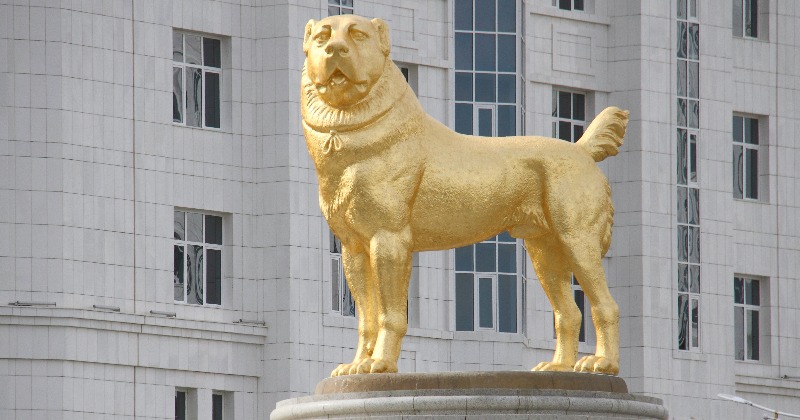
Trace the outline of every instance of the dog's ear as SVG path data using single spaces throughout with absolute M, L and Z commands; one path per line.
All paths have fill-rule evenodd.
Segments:
M 309 46 L 309 42 L 311 37 L 311 33 L 316 22 L 314 19 L 310 19 L 307 23 L 305 27 L 303 46 L 303 50 L 306 55 L 307 55 Z
M 391 43 L 390 45 L 389 31 L 388 24 L 383 20 L 379 18 L 375 18 L 371 20 L 371 21 L 379 35 L 379 38 L 381 49 L 385 56 L 389 57 Z

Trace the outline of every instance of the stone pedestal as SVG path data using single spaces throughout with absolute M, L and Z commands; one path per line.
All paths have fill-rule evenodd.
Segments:
M 613 418 L 668 419 L 668 413 L 659 399 L 629 394 L 624 380 L 612 376 L 565 372 L 460 372 L 354 375 L 325 379 L 318 384 L 314 395 L 281 401 L 271 415 L 271 420 L 319 419 L 323 418 L 422 419 L 603 419 Z

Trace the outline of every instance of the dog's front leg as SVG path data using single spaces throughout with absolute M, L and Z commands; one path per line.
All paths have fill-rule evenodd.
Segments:
M 377 304 L 378 310 L 378 333 L 376 345 L 371 359 L 363 362 L 359 367 L 359 372 L 365 372 L 368 364 L 370 373 L 397 372 L 397 362 L 399 357 L 402 340 L 407 330 L 407 304 L 409 279 L 412 263 L 410 227 L 406 227 L 398 231 L 379 230 L 372 238 L 370 242 L 370 260 L 377 284 L 378 296 Z
M 347 282 L 356 304 L 358 320 L 358 343 L 353 362 L 340 364 L 330 375 L 335 376 L 369 372 L 369 364 L 360 368 L 361 364 L 370 359 L 374 350 L 377 339 L 378 324 L 377 319 L 377 297 L 374 292 L 376 288 L 367 250 L 355 243 L 343 244 L 342 255 L 343 268 Z

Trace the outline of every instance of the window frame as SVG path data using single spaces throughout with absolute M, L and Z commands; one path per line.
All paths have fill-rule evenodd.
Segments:
M 328 250 L 331 263 L 336 264 L 337 278 L 334 277 L 334 267 L 331 265 L 330 288 L 331 296 L 330 305 L 330 311 L 335 314 L 348 317 L 358 317 L 358 312 L 343 269 L 342 252 L 336 252 L 337 247 L 340 251 L 342 248 L 341 242 L 329 228 L 329 246 Z M 333 307 L 334 299 L 333 292 L 335 286 L 337 293 L 337 307 Z M 352 309 L 352 313 L 345 313 L 345 301 L 349 304 Z
M 174 79 L 174 69 L 181 69 L 182 107 L 181 121 L 176 121 L 173 115 L 173 125 L 194 128 L 222 131 L 223 75 L 223 57 L 222 50 L 224 44 L 222 38 L 194 32 L 175 29 L 173 27 L 173 37 L 177 34 L 181 35 L 182 45 L 182 62 L 175 61 L 173 52 L 172 66 Z M 200 112 L 201 116 L 201 120 L 200 125 L 189 125 L 187 122 L 187 104 L 188 100 L 187 77 L 189 68 L 194 69 L 199 69 L 201 73 L 201 90 L 200 94 L 202 99 Z M 206 73 L 216 74 L 218 77 L 218 117 L 219 127 L 210 126 L 206 124 L 206 109 L 207 103 L 206 99 L 207 81 Z M 218 41 L 220 46 L 220 67 L 209 66 L 205 65 L 205 44 L 204 39 L 212 39 Z M 200 37 L 200 57 L 203 64 L 193 64 L 186 62 L 186 52 L 187 36 L 196 36 Z M 173 83 L 173 101 L 175 94 Z
M 734 113 L 732 120 L 733 129 L 732 133 L 732 170 L 733 180 L 732 193 L 735 200 L 739 200 L 755 202 L 764 202 L 766 195 L 765 190 L 767 186 L 763 180 L 766 173 L 765 167 L 766 146 L 761 140 L 762 128 L 767 119 L 756 116 Z M 756 123 L 756 129 L 749 132 L 756 134 L 754 141 L 747 141 L 747 120 Z M 751 168 L 748 151 L 755 151 L 755 175 L 748 172 Z M 748 192 L 751 176 L 755 179 L 755 197 L 750 197 Z M 737 119 L 741 119 L 741 139 L 737 141 L 735 127 L 737 123 Z M 742 149 L 741 157 L 742 161 L 740 166 L 737 159 L 737 147 Z M 737 181 L 742 187 L 742 195 L 738 196 Z M 737 171 L 741 168 L 741 172 Z
M 354 14 L 354 6 L 355 0 L 327 0 L 327 8 L 328 16 L 331 16 L 347 14 Z M 342 4 L 349 2 L 349 5 Z M 337 13 L 331 13 L 335 11 Z
M 581 137 L 586 129 L 587 125 L 586 117 L 589 115 L 589 94 L 588 92 L 564 88 L 555 88 L 553 91 L 553 110 L 552 115 L 553 119 L 552 127 L 553 138 L 564 140 L 573 143 L 577 142 L 581 138 L 575 138 L 575 126 L 581 126 Z M 570 95 L 570 117 L 562 117 L 560 96 L 563 92 Z M 574 118 L 574 106 L 576 94 L 583 97 L 583 105 L 584 120 Z M 562 122 L 569 123 L 569 140 L 560 137 L 560 126 Z
M 767 313 L 764 303 L 764 285 L 766 280 L 745 275 L 734 275 L 734 294 L 733 298 L 734 316 L 734 360 L 738 362 L 760 363 L 764 363 L 763 351 L 766 346 L 763 344 L 765 335 L 761 325 L 764 319 L 763 315 Z M 758 313 L 757 333 L 754 336 L 750 330 L 750 337 L 755 337 L 758 345 L 757 358 L 748 358 L 749 350 L 753 347 L 753 343 L 748 340 L 748 326 L 747 317 L 750 312 L 754 312 Z M 736 309 L 741 308 L 743 316 L 741 328 L 742 346 L 743 353 L 741 360 L 737 353 L 736 338 L 740 332 L 736 327 Z M 748 289 L 748 283 L 757 282 L 756 288 L 758 291 L 758 303 L 748 303 L 748 297 L 753 295 L 747 293 Z M 736 285 L 737 281 L 741 281 L 742 285 L 741 293 L 742 297 L 742 301 L 737 303 L 736 296 Z
M 733 30 L 733 36 L 745 39 L 763 39 L 762 34 L 761 15 L 764 9 L 764 2 L 757 0 L 733 0 L 733 12 L 732 19 L 741 18 L 739 20 L 732 22 Z M 752 14 L 753 10 L 755 13 L 751 17 L 751 22 L 754 22 L 754 30 L 751 28 L 748 34 L 747 19 L 748 13 Z
M 203 307 L 214 307 L 219 308 L 223 307 L 223 295 L 225 279 L 225 262 L 224 253 L 225 239 L 224 216 L 220 214 L 204 211 L 194 210 L 179 208 L 175 208 L 173 212 L 173 229 L 174 231 L 175 213 L 182 212 L 184 220 L 184 239 L 176 239 L 174 233 L 172 241 L 173 245 L 173 251 L 177 247 L 183 247 L 183 300 L 174 300 L 174 291 L 175 283 L 173 283 L 173 303 Z M 203 303 L 200 304 L 188 302 L 188 283 L 186 275 L 187 261 L 189 257 L 188 250 L 189 246 L 201 246 L 203 249 L 202 257 L 203 261 L 202 273 L 203 277 Z M 207 255 L 209 250 L 219 251 L 220 255 L 219 292 L 219 303 L 208 303 L 208 259 Z M 189 213 L 200 214 L 203 222 L 202 231 L 203 242 L 190 241 L 186 232 L 188 217 Z M 206 216 L 216 217 L 220 219 L 221 240 L 221 244 L 216 244 L 205 242 L 206 238 Z M 173 263 L 173 273 L 176 271 Z
M 552 0 L 551 5 L 556 8 L 561 10 L 572 11 L 577 11 L 586 12 L 586 4 L 587 0 Z M 565 2 L 570 4 L 568 7 L 562 7 Z M 580 8 L 575 7 L 579 2 Z

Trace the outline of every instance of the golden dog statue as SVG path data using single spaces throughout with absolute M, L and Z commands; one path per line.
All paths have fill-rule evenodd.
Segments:
M 390 56 L 389 29 L 384 21 L 345 14 L 307 22 L 303 44 L 306 60 L 302 76 L 301 105 L 305 138 L 318 175 L 320 207 L 333 232 L 341 239 L 344 271 L 358 311 L 358 344 L 353 362 L 339 365 L 331 376 L 361 373 L 396 372 L 402 340 L 407 330 L 407 299 L 413 252 L 448 249 L 475 243 L 504 231 L 523 240 L 543 288 L 553 306 L 557 339 L 553 361 L 539 363 L 533 370 L 594 372 L 617 375 L 619 368 L 618 308 L 608 289 L 601 261 L 610 244 L 614 212 L 607 180 L 595 163 L 616 154 L 625 132 L 628 112 L 608 107 L 591 124 L 577 143 L 542 137 L 487 138 L 458 134 L 426 114 Z M 596 354 L 576 360 L 581 316 L 572 296 L 571 273 L 575 274 L 591 304 L 597 339 Z

